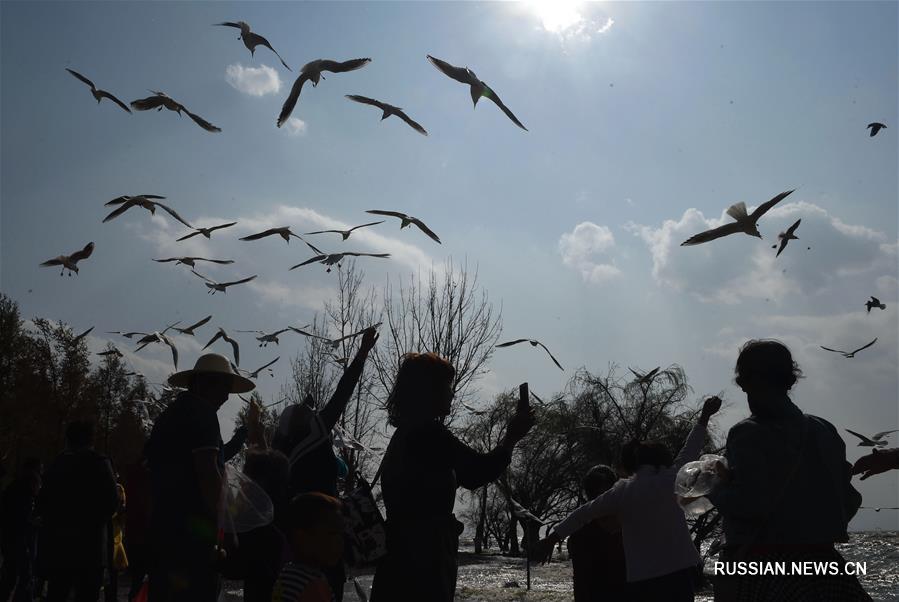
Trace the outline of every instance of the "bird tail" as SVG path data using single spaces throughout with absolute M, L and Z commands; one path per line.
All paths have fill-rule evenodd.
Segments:
M 746 206 L 744 202 L 740 202 L 733 205 L 727 209 L 726 213 L 735 220 L 740 221 L 748 217 Z

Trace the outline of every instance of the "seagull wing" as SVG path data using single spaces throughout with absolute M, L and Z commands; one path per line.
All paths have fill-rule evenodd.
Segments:
M 81 81 L 86 84 L 92 89 L 96 89 L 92 81 L 87 78 L 81 74 L 71 69 L 67 68 L 66 69 L 69 73 Z
M 795 189 L 783 192 L 777 195 L 768 201 L 762 204 L 755 209 L 750 216 L 753 221 L 757 221 L 760 217 L 782 200 L 793 192 Z
M 340 62 L 329 60 L 322 60 L 320 64 L 320 69 L 323 71 L 330 71 L 336 73 L 348 72 L 359 69 L 371 62 L 371 58 L 358 58 Z
M 223 339 L 227 342 L 231 344 L 235 360 L 235 362 L 239 367 L 239 345 L 236 340 L 232 339 L 223 331 L 222 333 Z
M 347 98 L 358 103 L 374 106 L 383 110 L 387 109 L 388 105 L 380 101 L 367 97 L 359 95 L 348 94 L 344 96 Z
M 119 106 L 124 110 L 129 113 L 132 111 L 119 99 L 110 93 L 104 90 L 98 90 L 98 93 L 101 97 L 106 98 L 112 101 Z
M 293 266 L 288 270 L 293 270 L 293 269 L 307 265 L 313 263 L 320 262 L 329 256 L 325 254 L 321 254 L 323 255 L 318 255 L 299 264 Z
M 85 247 L 80 250 L 73 252 L 69 258 L 74 264 L 89 257 L 92 253 L 94 249 L 94 242 L 89 242 Z
M 94 328 L 94 327 L 89 328 L 89 329 L 77 336 L 72 339 L 72 343 L 74 343 L 82 339 L 88 335 Z
M 206 277 L 192 269 L 191 268 L 191 272 L 205 281 L 212 284 L 218 284 L 218 283 L 211 279 L 207 277 Z
M 372 253 L 350 252 L 345 252 L 337 255 L 346 256 L 362 257 L 363 256 L 379 258 L 389 258 L 391 254 L 385 253 Z
M 176 329 L 183 334 L 190 332 L 189 333 L 193 334 L 192 331 L 197 328 L 206 324 L 211 319 L 212 315 L 210 315 L 205 318 L 194 324 L 184 329 Z
M 872 444 L 874 444 L 874 441 L 865 436 L 855 432 L 848 429 L 845 429 L 846 431 L 862 440 L 862 442 Z
M 169 258 L 165 259 L 153 259 L 154 262 L 159 262 L 164 263 L 169 262 L 178 261 L 183 258 Z
M 523 339 L 519 339 L 495 345 L 498 348 L 506 347 L 521 343 L 522 342 L 529 341 L 529 339 L 527 339 L 521 338 Z
M 557 367 L 564 371 L 564 369 L 561 365 L 548 349 L 543 343 L 538 342 L 538 343 L 546 352 L 550 357 Z
M 176 241 L 179 242 L 193 237 L 202 233 L 198 230 L 195 231 L 190 233 L 184 236 L 177 239 Z
M 877 338 L 876 338 L 870 342 L 862 347 L 850 353 L 854 354 L 869 347 L 873 345 L 877 342 Z
M 801 219 L 799 219 L 793 224 L 789 227 L 787 231 L 787 235 L 793 235 L 800 224 L 801 223 Z
M 261 367 L 256 371 L 257 373 L 271 366 L 277 362 L 280 358 L 280 355 L 273 360 L 265 365 Z
M 892 433 L 899 432 L 899 431 L 895 430 L 889 430 L 891 431 L 886 431 L 877 433 L 872 436 L 873 441 L 874 440 L 878 440 L 887 435 Z
M 312 235 L 324 233 L 338 233 L 343 234 L 343 231 L 337 230 L 323 230 L 325 231 L 321 231 L 309 232 L 303 234 L 306 235 Z
M 259 233 L 246 236 L 240 238 L 240 240 L 247 241 L 259 240 L 260 239 L 272 235 L 279 233 L 277 228 L 273 228 Z
M 381 215 L 395 217 L 401 219 L 406 219 L 409 217 L 405 214 L 400 212 L 393 211 L 379 210 L 367 210 L 366 213 L 378 215 Z
M 427 57 L 428 61 L 437 69 L 447 76 L 461 83 L 472 85 L 472 79 L 468 69 L 454 66 L 445 61 L 436 58 L 428 54 Z
M 683 242 L 680 246 L 690 246 L 705 243 L 721 237 L 740 232 L 740 226 L 738 222 L 732 222 L 713 229 L 708 230 L 695 235 Z
M 176 347 L 172 341 L 168 337 L 161 333 L 160 338 L 162 342 L 169 346 L 171 350 L 175 369 L 177 370 L 178 364 L 178 351 Z
M 219 328 L 219 330 L 209 341 L 201 350 L 204 350 L 211 346 L 213 343 L 223 336 L 226 336 L 223 330 Z
M 287 98 L 283 104 L 281 111 L 277 120 L 277 127 L 281 127 L 289 118 L 297 103 L 304 83 L 310 79 L 310 73 L 304 70 L 296 79 Z
M 136 204 L 133 200 L 129 200 L 124 202 L 117 208 L 107 215 L 101 222 L 105 223 L 112 220 L 119 216 L 125 212 Z
M 178 221 L 190 228 L 194 227 L 185 220 L 175 211 L 171 208 L 159 202 L 154 201 L 153 204 L 161 208 Z
M 876 305 L 880 305 L 881 303 L 879 299 L 873 296 L 871 296 L 871 302 Z
M 396 110 L 396 115 L 399 117 L 411 127 L 418 132 L 423 135 L 428 136 L 428 133 L 425 128 L 415 121 L 410 118 L 404 111 L 400 110 Z
M 360 225 L 350 228 L 350 232 L 354 231 L 358 229 L 371 226 L 376 225 L 383 223 L 383 219 L 382 221 L 373 222 Z
M 776 257 L 780 257 L 779 256 L 788 244 L 789 240 L 786 235 L 780 239 L 780 242 L 778 250 L 776 254 Z
M 233 22 L 224 22 L 220 23 L 214 24 L 214 26 L 227 26 L 239 29 L 242 29 L 241 23 Z
M 261 45 L 272 51 L 279 59 L 282 64 L 288 71 L 292 71 L 277 51 L 274 49 L 266 38 L 256 33 L 250 32 L 251 33 L 243 35 L 245 40 L 249 37 L 250 44 L 255 48 L 256 45 Z
M 211 259 L 201 258 L 197 257 L 199 258 L 193 258 L 196 260 L 204 261 L 223 265 L 232 264 L 234 263 L 234 260 L 225 260 Z
M 231 286 L 240 284 L 248 282 L 254 280 L 257 276 L 258 275 L 254 275 L 250 277 L 249 277 L 236 281 L 221 283 L 224 286 Z
M 502 101 L 498 95 L 491 89 L 489 89 L 489 93 L 486 94 L 487 98 L 493 102 L 505 113 L 508 118 L 514 122 L 517 126 L 526 131 L 528 130 Z
M 842 354 L 846 354 L 846 352 L 844 351 L 833 349 L 822 346 L 819 346 L 823 349 L 832 352 L 834 352 Z
M 433 240 L 439 244 L 442 244 L 438 236 L 426 225 L 418 218 L 411 218 L 411 222 L 415 225 L 424 233 Z
M 153 96 L 133 101 L 130 104 L 133 109 L 140 111 L 145 111 L 160 107 L 164 104 L 166 97 L 158 95 L 153 95 Z
M 58 256 L 57 258 L 51 259 L 41 263 L 40 266 L 43 267 L 50 267 L 54 266 L 61 265 L 67 260 L 66 256 Z
M 212 231 L 213 231 L 230 227 L 238 223 L 234 221 L 232 222 L 216 226 L 207 229 L 211 232 Z
M 221 128 L 215 126 L 209 122 L 197 115 L 189 111 L 185 108 L 183 109 L 188 116 L 198 125 L 205 130 L 211 132 L 222 132 Z

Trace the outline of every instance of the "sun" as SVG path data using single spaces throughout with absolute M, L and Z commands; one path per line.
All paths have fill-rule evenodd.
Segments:
M 580 10 L 584 2 L 576 0 L 532 0 L 526 3 L 531 11 L 540 19 L 545 30 L 554 33 L 561 33 L 581 23 L 584 19 Z

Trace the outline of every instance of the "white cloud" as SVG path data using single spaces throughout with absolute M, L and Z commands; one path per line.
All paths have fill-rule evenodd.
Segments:
M 336 297 L 336 289 L 332 287 L 320 287 L 311 285 L 307 283 L 300 283 L 287 285 L 272 281 L 263 281 L 255 280 L 246 285 L 257 293 L 266 301 L 284 308 L 292 308 L 309 309 L 317 312 L 322 310 L 326 301 Z
M 619 275 L 620 271 L 610 260 L 609 254 L 615 247 L 614 236 L 608 227 L 588 222 L 582 222 L 575 227 L 572 232 L 562 234 L 558 244 L 563 263 L 578 270 L 585 282 L 599 283 L 607 281 Z
M 295 117 L 290 117 L 285 124 L 285 130 L 289 136 L 303 136 L 307 131 L 307 123 L 300 119 Z
M 238 63 L 229 65 L 226 69 L 225 78 L 229 85 L 243 93 L 258 97 L 279 92 L 281 87 L 281 81 L 277 71 L 271 67 L 264 65 L 257 67 L 245 67 Z

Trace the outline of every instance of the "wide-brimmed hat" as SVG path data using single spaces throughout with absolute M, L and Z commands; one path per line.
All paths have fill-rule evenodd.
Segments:
M 169 377 L 168 382 L 173 387 L 187 388 L 193 375 L 197 373 L 218 374 L 229 375 L 232 379 L 231 393 L 247 393 L 255 388 L 253 381 L 238 374 L 233 370 L 228 359 L 222 355 L 213 353 L 203 355 L 198 358 L 193 369 L 177 372 Z

